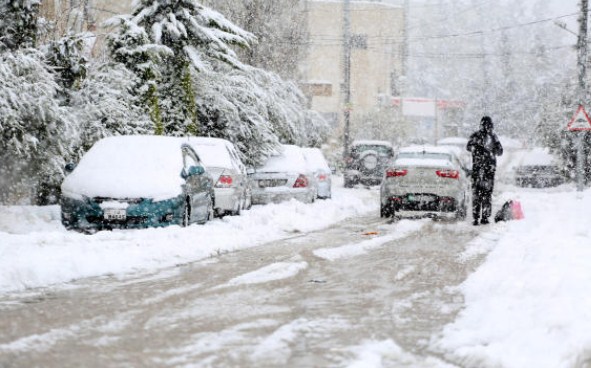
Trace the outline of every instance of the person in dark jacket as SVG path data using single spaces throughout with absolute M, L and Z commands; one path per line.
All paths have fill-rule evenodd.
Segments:
M 491 215 L 491 204 L 496 167 L 496 156 L 500 156 L 503 152 L 503 148 L 497 136 L 493 131 L 493 124 L 492 119 L 488 116 L 484 116 L 481 120 L 480 130 L 472 134 L 467 144 L 467 150 L 472 153 L 473 163 L 472 173 L 473 199 L 473 213 L 474 225 L 490 223 L 488 219 Z

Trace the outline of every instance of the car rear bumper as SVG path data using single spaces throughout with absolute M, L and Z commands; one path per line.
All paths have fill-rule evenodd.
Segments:
M 329 182 L 319 182 L 318 185 L 318 190 L 317 197 L 320 198 L 330 198 L 331 196 L 331 183 Z
M 241 204 L 240 203 L 240 193 L 239 188 L 214 188 L 215 198 L 215 210 L 219 213 L 233 211 L 237 210 Z
M 443 195 L 441 196 L 433 194 L 419 193 L 421 194 L 410 194 L 394 195 L 382 197 L 381 202 L 382 206 L 388 208 L 390 213 L 394 213 L 397 217 L 425 217 L 448 218 L 455 218 L 458 212 L 465 204 L 460 196 L 451 196 Z M 428 200 L 410 200 L 410 196 L 423 196 L 428 197 Z
M 313 199 L 313 194 L 312 190 L 305 190 L 295 189 L 291 190 L 287 189 L 288 190 L 253 190 L 252 197 L 252 204 L 261 204 L 278 203 L 292 199 L 295 199 L 302 202 L 306 203 L 310 203 Z

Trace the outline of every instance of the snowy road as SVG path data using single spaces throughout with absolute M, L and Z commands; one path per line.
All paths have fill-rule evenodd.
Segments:
M 482 261 L 477 257 L 468 262 L 459 263 L 459 255 L 477 232 L 466 224 L 436 223 L 428 220 L 388 223 L 372 214 L 342 222 L 326 230 L 308 233 L 241 251 L 222 255 L 188 265 L 165 270 L 152 275 L 122 280 L 106 277 L 82 281 L 63 288 L 20 294 L 0 299 L 0 367 L 23 366 L 241 366 L 348 366 L 378 358 L 387 366 L 447 366 L 440 357 L 432 355 L 428 348 L 429 338 L 452 321 L 462 303 L 462 296 L 445 289 L 457 285 Z

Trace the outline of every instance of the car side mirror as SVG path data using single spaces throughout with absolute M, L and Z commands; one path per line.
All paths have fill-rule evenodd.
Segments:
M 202 175 L 205 171 L 204 167 L 202 166 L 190 166 L 187 170 L 183 170 L 182 174 L 180 175 L 185 179 L 186 179 L 192 176 L 198 175 Z
M 76 166 L 76 164 L 74 163 L 67 163 L 64 168 L 66 174 L 69 174 L 73 172 Z

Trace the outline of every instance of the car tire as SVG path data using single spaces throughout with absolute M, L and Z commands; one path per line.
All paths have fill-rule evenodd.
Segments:
M 187 199 L 183 210 L 183 216 L 181 221 L 181 225 L 182 227 L 186 227 L 189 226 L 190 222 L 190 218 L 191 210 L 190 206 L 189 199 Z
M 351 180 L 349 180 L 345 179 L 344 183 L 344 187 L 347 188 L 353 188 L 353 184 Z
M 467 205 L 465 200 L 464 200 L 456 211 L 456 220 L 462 221 L 466 219 L 467 215 Z
M 385 205 L 381 205 L 380 210 L 380 217 L 383 218 L 389 218 L 394 216 L 394 210 L 391 204 L 387 204 Z

